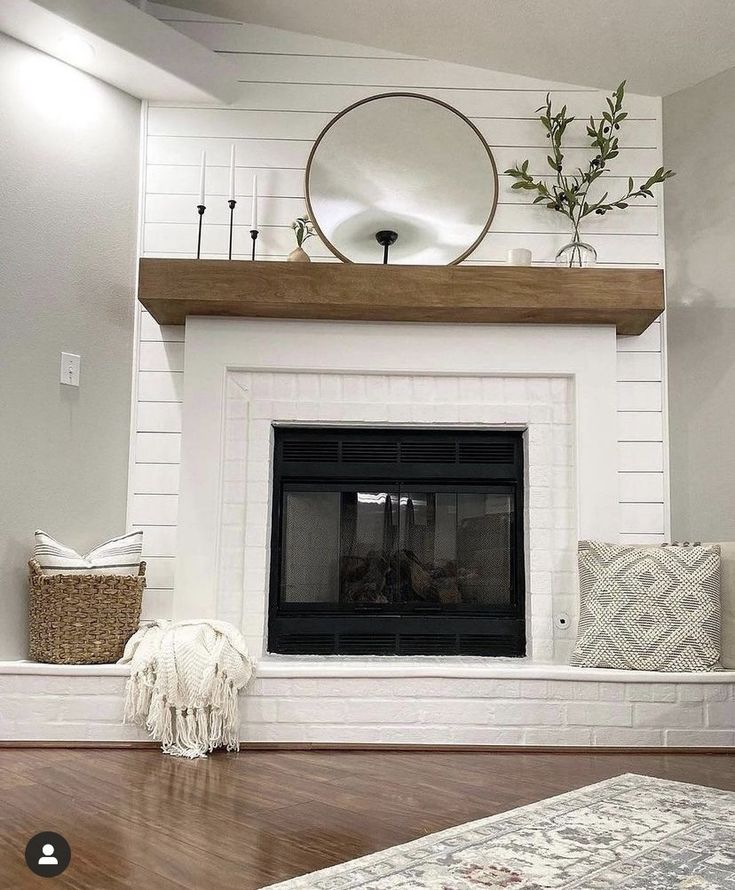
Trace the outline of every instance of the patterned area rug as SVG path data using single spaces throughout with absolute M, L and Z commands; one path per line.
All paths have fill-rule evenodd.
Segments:
M 431 835 L 415 841 L 273 886 L 281 890 L 348 890 L 355 888 L 395 890 L 567 890 L 735 890 L 735 793 L 637 775 L 624 775 L 570 793 Z

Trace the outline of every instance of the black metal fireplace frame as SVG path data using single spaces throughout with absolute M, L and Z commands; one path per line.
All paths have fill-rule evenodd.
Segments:
M 386 427 L 359 428 L 275 426 L 274 433 L 270 583 L 268 619 L 268 652 L 291 654 L 472 655 L 517 657 L 525 655 L 524 465 L 522 431 Z M 280 596 L 283 537 L 283 504 L 286 491 L 352 489 L 362 487 L 409 489 L 425 481 L 435 490 L 448 487 L 457 492 L 496 490 L 511 496 L 514 508 L 511 601 L 508 607 L 479 609 L 469 605 L 439 606 L 415 603 L 357 604 L 283 603 Z

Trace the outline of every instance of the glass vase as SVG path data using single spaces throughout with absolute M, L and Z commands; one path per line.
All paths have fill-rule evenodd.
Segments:
M 575 231 L 573 240 L 561 248 L 556 255 L 555 261 L 558 266 L 570 268 L 580 268 L 593 266 L 597 260 L 597 252 L 591 245 L 581 240 L 578 232 Z

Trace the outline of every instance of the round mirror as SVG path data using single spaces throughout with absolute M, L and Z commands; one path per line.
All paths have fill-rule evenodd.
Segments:
M 306 169 L 306 200 L 311 221 L 328 248 L 344 262 L 448 265 L 459 262 L 474 250 L 486 233 L 494 216 L 498 190 L 497 173 L 492 153 L 481 133 L 466 117 L 450 106 L 430 97 L 407 93 L 388 93 L 363 100 L 342 111 L 324 129 L 313 146 Z

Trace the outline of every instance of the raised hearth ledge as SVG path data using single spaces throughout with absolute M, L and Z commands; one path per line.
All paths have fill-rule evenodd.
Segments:
M 290 678 L 417 678 L 502 679 L 506 678 L 601 682 L 704 683 L 726 684 L 735 683 L 735 670 L 727 670 L 697 673 L 618 670 L 573 667 L 568 665 L 536 664 L 525 660 L 509 661 L 492 661 L 480 658 L 461 659 L 452 657 L 413 659 L 385 656 L 366 658 L 343 656 L 328 658 L 320 656 L 267 656 L 258 661 L 256 671 L 257 679 Z M 22 661 L 0 661 L 0 675 L 71 676 L 84 676 L 125 677 L 129 675 L 129 666 L 116 664 L 80 665 L 55 665 Z
M 130 674 L 129 666 L 114 663 L 110 664 L 73 665 L 39 663 L 26 660 L 16 660 L 14 661 L 0 661 L 0 676 L 7 675 L 56 676 L 126 677 Z

